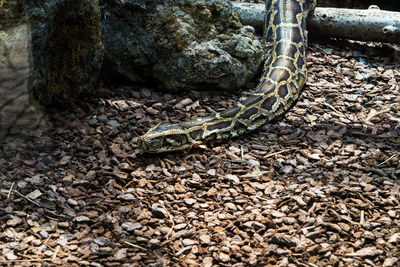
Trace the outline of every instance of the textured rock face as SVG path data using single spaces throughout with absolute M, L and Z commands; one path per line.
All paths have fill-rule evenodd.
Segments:
M 31 36 L 32 40 L 32 47 L 33 71 L 31 84 L 34 97 L 41 103 L 46 105 L 57 104 L 67 104 L 73 99 L 84 93 L 90 93 L 97 79 L 101 66 L 103 55 L 103 49 L 100 37 L 100 10 L 98 0 L 40 0 L 26 2 L 27 15 L 32 28 Z
M 13 42 L 22 40 L 15 38 L 15 29 L 22 25 L 27 25 L 26 40 L 31 52 L 30 65 L 30 88 L 33 95 L 41 104 L 47 105 L 66 104 L 83 93 L 90 93 L 96 81 L 101 67 L 103 52 L 100 35 L 100 9 L 98 0 L 39 0 L 35 1 L 11 0 L 0 5 L 0 44 L 2 48 L 13 47 Z
M 7 1 L 0 1 L 0 143 L 7 138 L 6 143 L 11 139 L 18 139 L 18 145 L 26 146 L 25 138 L 33 136 L 35 131 L 46 124 L 46 114 L 40 105 L 36 105 L 38 101 L 33 101 L 33 97 L 42 104 L 47 105 L 67 104 L 82 95 L 90 93 L 94 86 L 101 68 L 103 52 L 100 36 L 100 9 L 98 0 L 11 0 Z
M 25 24 L 15 26 L 11 26 L 6 29 L 0 29 L 0 56 L 0 141 L 4 137 L 11 126 L 16 124 L 22 114 L 29 106 L 29 86 L 28 82 L 29 78 L 29 44 L 30 40 L 29 35 L 29 27 Z
M 104 68 L 104 75 L 113 75 L 126 78 L 132 81 L 149 82 L 156 83 L 159 87 L 170 90 L 207 89 L 217 88 L 230 90 L 240 88 L 254 76 L 261 64 L 263 57 L 263 48 L 260 42 L 254 36 L 253 28 L 242 26 L 229 1 L 221 0 L 169 0 L 165 1 L 155 0 L 104 0 L 102 8 L 102 41 L 105 47 Z
M 29 94 L 29 80 L 30 66 L 29 61 L 30 37 L 30 29 L 29 24 L 25 23 L 25 14 L 23 6 L 23 0 L 14 1 L 10 0 L 3 3 L 0 7 L 0 144 L 13 126 L 20 125 L 16 132 L 19 132 L 27 127 L 20 119 L 29 108 L 30 101 Z M 28 113 L 32 113 L 30 109 Z
M 24 15 L 24 11 L 23 6 L 24 1 L 22 0 L 9 0 L 7 1 L 1 1 L 0 4 L 0 18 L 2 23 L 0 24 L 0 28 L 5 28 L 5 27 L 20 21 L 21 17 L 25 16 Z

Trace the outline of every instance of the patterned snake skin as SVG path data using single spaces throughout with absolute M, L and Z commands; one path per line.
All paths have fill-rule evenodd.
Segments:
M 194 146 L 198 146 L 209 141 L 225 139 L 244 134 L 258 128 L 288 110 L 298 97 L 306 79 L 306 58 L 307 42 L 306 19 L 309 13 L 315 6 L 317 0 L 266 0 L 265 18 L 265 43 L 266 59 L 262 76 L 255 93 L 243 101 L 230 108 L 210 116 L 176 124 L 162 123 L 152 128 L 138 140 L 139 149 L 143 152 L 152 153 L 157 153 L 189 149 Z

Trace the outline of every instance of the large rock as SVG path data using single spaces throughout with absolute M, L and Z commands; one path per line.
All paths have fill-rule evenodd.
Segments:
M 100 10 L 98 0 L 10 0 L 4 2 L 0 1 L 0 143 L 5 143 L 3 150 L 8 151 L 26 148 L 28 139 L 32 141 L 32 136 L 40 136 L 42 132 L 48 129 L 47 116 L 44 108 L 39 103 L 46 106 L 62 104 L 66 105 L 82 95 L 91 93 L 97 79 L 101 67 L 103 52 L 100 35 Z M 41 139 L 36 139 L 40 143 L 49 143 Z
M 0 8 L 0 141 L 4 138 L 12 126 L 14 126 L 20 122 L 20 118 L 29 108 L 30 103 L 29 86 L 30 61 L 29 57 L 30 53 L 30 28 L 25 19 L 25 14 L 22 1 L 6 1 Z M 26 128 L 26 125 L 21 128 Z
M 114 0 L 104 0 L 102 7 L 102 41 L 105 47 L 104 66 L 104 76 L 122 77 L 132 81 L 156 83 L 161 88 L 172 90 L 199 88 L 237 89 L 247 83 L 255 74 L 262 63 L 263 55 L 263 45 L 255 38 L 253 28 L 241 24 L 229 1 L 223 0 Z
M 67 104 L 83 94 L 90 94 L 97 79 L 102 62 L 103 54 L 103 49 L 100 36 L 100 10 L 98 0 L 40 0 L 36 1 L 27 1 L 26 5 L 29 22 L 32 28 L 31 36 L 32 40 L 33 74 L 31 85 L 34 97 L 44 105 L 61 104 Z
M 101 43 L 100 20 L 100 9 L 98 0 L 39 0 L 35 1 L 11 0 L 0 5 L 0 49 L 4 50 L 12 50 L 21 43 L 21 32 L 25 34 L 24 40 L 30 51 L 30 58 L 25 58 L 23 63 L 29 63 L 30 73 L 30 88 L 35 98 L 42 104 L 46 105 L 67 104 L 73 99 L 85 93 L 90 93 L 94 86 L 101 68 L 103 53 L 103 48 Z M 19 56 L 17 52 L 3 59 L 2 68 L 11 69 L 6 61 L 10 59 L 12 63 Z M 17 64 L 23 64 L 19 58 Z M 7 87 L 9 91 L 14 89 Z

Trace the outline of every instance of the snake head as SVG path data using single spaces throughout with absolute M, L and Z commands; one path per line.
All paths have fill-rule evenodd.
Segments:
M 150 129 L 150 130 L 146 133 L 138 139 L 138 144 L 139 148 L 142 152 L 149 153 L 159 153 L 190 149 L 193 145 L 191 141 L 189 141 L 188 135 L 184 128 L 177 124 L 165 123 L 161 123 Z

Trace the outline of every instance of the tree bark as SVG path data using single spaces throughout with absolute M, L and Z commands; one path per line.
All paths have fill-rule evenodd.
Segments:
M 309 18 L 308 23 L 309 32 L 313 35 L 362 41 L 368 41 L 394 43 L 400 43 L 400 12 L 387 11 L 381 10 L 375 6 L 372 6 L 368 9 L 352 9 L 330 8 L 316 8 Z M 256 4 L 233 2 L 232 3 L 240 18 L 242 23 L 253 26 L 258 31 L 262 33 L 264 17 L 264 4 Z

